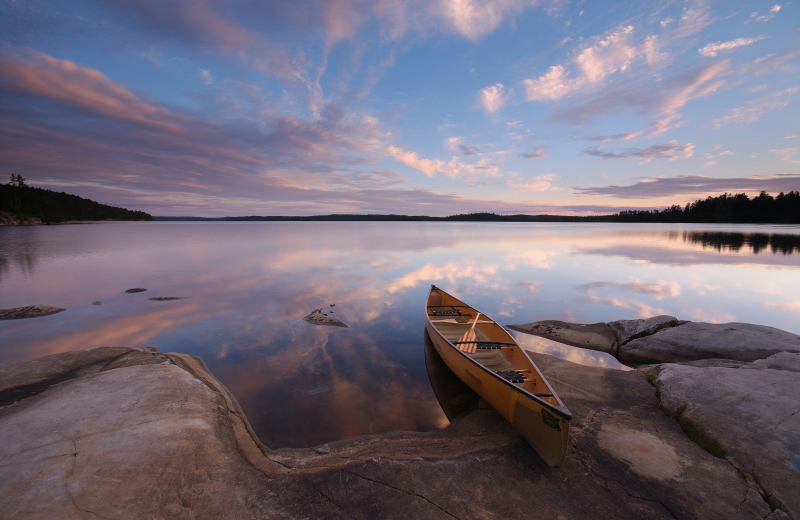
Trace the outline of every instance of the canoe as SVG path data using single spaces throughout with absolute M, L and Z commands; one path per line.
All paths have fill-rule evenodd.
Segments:
M 502 326 L 475 309 L 435 286 L 431 286 L 425 312 L 426 328 L 436 350 L 452 372 L 511 423 L 550 467 L 557 467 L 563 463 L 567 452 L 571 414 L 528 355 Z M 472 328 L 475 337 L 459 341 Z

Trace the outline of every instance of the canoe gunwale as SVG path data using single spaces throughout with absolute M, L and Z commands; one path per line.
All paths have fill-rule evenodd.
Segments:
M 545 384 L 551 391 L 553 396 L 561 405 L 559 406 L 554 405 L 501 377 L 485 367 L 456 347 L 454 343 L 446 338 L 439 330 L 431 320 L 427 310 L 432 307 L 441 307 L 439 306 L 428 306 L 426 301 L 426 312 L 425 314 L 426 322 L 446 344 L 478 368 L 514 390 L 528 397 L 563 419 L 567 421 L 571 421 L 572 415 L 563 404 L 549 383 L 525 350 L 520 347 L 518 343 L 514 342 L 513 345 L 517 346 L 536 370 L 538 374 L 543 380 Z M 496 325 L 500 327 L 508 333 L 506 329 L 492 320 Z M 481 312 L 471 306 L 464 305 L 478 312 Z M 432 289 L 442 290 L 432 285 Z M 490 342 L 493 343 L 503 343 L 501 342 Z M 513 338 L 509 332 L 509 337 Z

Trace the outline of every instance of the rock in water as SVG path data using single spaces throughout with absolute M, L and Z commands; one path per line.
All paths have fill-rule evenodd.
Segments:
M 713 358 L 727 359 L 748 362 L 766 358 L 783 351 L 800 353 L 800 336 L 772 327 L 743 323 L 716 324 L 697 322 L 690 322 L 678 326 L 664 329 L 650 336 L 639 338 L 619 347 L 618 357 L 622 360 L 637 363 L 671 363 Z
M 0 320 L 6 320 L 32 318 L 46 316 L 65 311 L 66 309 L 37 304 L 37 305 L 6 309 L 0 309 Z
M 725 458 L 741 472 L 751 476 L 761 489 L 761 493 L 772 507 L 783 510 L 794 518 L 800 518 L 800 403 L 800 354 L 780 353 L 759 361 L 743 364 L 734 369 L 725 360 L 715 367 L 711 361 L 681 365 L 675 364 L 659 365 L 647 369 L 658 391 L 662 407 L 675 418 L 693 439 L 712 453 Z
M 152 297 L 147 299 L 150 301 L 169 301 L 185 299 L 188 297 L 179 297 L 169 296 L 167 297 Z
M 618 345 L 616 334 L 606 323 L 584 324 L 577 324 L 554 320 L 544 320 L 522 325 L 509 325 L 508 328 L 522 332 L 543 337 L 563 343 L 579 347 L 609 353 Z
M 304 318 L 304 320 L 310 323 L 317 325 L 333 326 L 338 327 L 349 328 L 349 326 L 336 317 L 329 316 L 323 315 L 321 307 L 320 309 L 316 309 Z
M 132 288 L 127 290 L 126 289 L 125 293 L 136 293 L 143 292 L 147 290 L 146 288 Z

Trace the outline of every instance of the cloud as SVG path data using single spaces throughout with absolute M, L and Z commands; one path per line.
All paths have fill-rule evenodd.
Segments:
M 493 113 L 499 111 L 506 103 L 509 97 L 513 91 L 507 91 L 501 82 L 483 89 L 479 93 L 480 102 L 486 112 Z
M 723 42 L 710 43 L 697 51 L 702 55 L 709 57 L 716 57 L 718 52 L 731 50 L 739 47 L 748 46 L 754 43 L 765 39 L 765 36 L 757 36 L 759 37 L 745 38 L 739 38 L 731 41 Z
M 740 126 L 755 123 L 766 113 L 788 106 L 790 100 L 799 89 L 795 87 L 783 91 L 770 94 L 760 99 L 746 102 L 740 107 L 727 111 L 726 115 L 713 121 L 715 128 L 719 129 L 729 125 Z
M 450 161 L 446 162 L 438 159 L 422 159 L 417 152 L 413 152 L 405 150 L 397 146 L 391 145 L 385 149 L 386 154 L 395 160 L 419 171 L 430 177 L 435 174 L 440 173 L 452 178 L 461 177 L 494 176 L 498 176 L 500 171 L 498 165 L 494 163 L 488 158 L 480 158 L 475 164 L 464 163 L 460 162 L 457 157 L 453 157 Z
M 567 74 L 563 65 L 551 66 L 548 72 L 536 79 L 527 79 L 523 81 L 526 91 L 526 99 L 529 101 L 546 101 L 559 99 L 576 90 L 581 83 L 577 80 L 571 80 L 567 78 Z
M 493 31 L 509 16 L 520 12 L 527 7 L 534 5 L 539 2 L 528 0 L 441 0 L 438 4 L 442 17 L 447 21 L 454 31 L 469 39 L 476 40 Z
M 648 161 L 652 159 L 665 158 L 668 160 L 674 160 L 682 157 L 687 158 L 693 155 L 694 145 L 690 143 L 682 145 L 676 141 L 672 141 L 667 145 L 656 145 L 645 148 L 630 148 L 618 153 L 602 151 L 604 147 L 599 146 L 586 149 L 581 153 L 597 157 L 603 160 L 617 159 L 638 158 Z
M 458 136 L 456 137 L 445 138 L 444 143 L 445 148 L 452 151 L 456 151 L 461 153 L 464 155 L 481 155 L 479 147 L 477 145 L 467 144 L 463 142 L 463 137 Z
M 406 151 L 396 146 L 390 146 L 386 148 L 387 153 L 396 160 L 410 167 L 418 170 L 430 177 L 437 173 L 445 173 L 447 163 L 441 160 L 421 159 L 418 153 L 414 152 Z
M 548 72 L 536 79 L 527 79 L 523 81 L 526 91 L 526 97 L 528 101 L 548 101 L 557 100 L 563 97 L 596 84 L 618 71 L 626 71 L 638 53 L 637 49 L 628 42 L 634 29 L 632 26 L 623 26 L 616 29 L 600 37 L 595 38 L 592 44 L 584 46 L 579 53 L 572 61 L 579 74 L 576 78 L 571 78 L 564 65 L 556 65 L 549 68 Z
M 794 160 L 794 156 L 797 154 L 800 149 L 799 147 L 789 147 L 791 148 L 775 149 L 769 151 L 773 154 L 779 155 L 781 160 L 787 161 L 800 164 L 800 161 Z
M 782 303 L 766 302 L 765 305 L 768 308 L 776 309 L 787 312 L 800 313 L 800 300 L 796 300 L 791 303 Z
M 576 138 L 582 140 L 594 141 L 607 142 L 617 140 L 623 141 L 635 139 L 645 133 L 643 129 L 639 131 L 622 134 L 617 134 L 605 136 L 594 136 Z
M 790 139 L 791 138 L 800 138 L 800 132 L 792 132 L 794 133 L 789 133 L 785 134 L 784 138 Z
M 559 190 L 560 188 L 553 186 L 552 183 L 556 177 L 556 174 L 548 174 L 542 175 L 528 179 L 513 179 L 506 182 L 510 187 L 527 191 L 548 191 Z
M 535 147 L 533 152 L 519 154 L 523 157 L 529 159 L 536 159 L 545 158 L 549 156 L 543 152 L 550 147 L 544 146 Z
M 772 193 L 785 192 L 800 189 L 800 174 L 780 174 L 778 175 L 759 175 L 741 178 L 719 178 L 691 175 L 685 175 L 669 178 L 652 178 L 643 180 L 628 186 L 613 186 L 586 188 L 572 187 L 578 195 L 605 195 L 621 198 L 658 198 L 678 195 L 682 196 L 712 194 L 727 192 L 743 192 L 757 193 L 763 190 Z

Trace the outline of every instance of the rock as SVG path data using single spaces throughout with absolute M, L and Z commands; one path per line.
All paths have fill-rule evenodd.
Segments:
M 50 315 L 65 311 L 66 309 L 37 304 L 37 305 L 6 309 L 0 309 L 0 320 L 6 320 L 30 318 L 41 317 Z
M 740 323 L 713 324 L 709 323 L 690 322 L 679 326 L 664 329 L 652 335 L 633 340 L 619 347 L 618 356 L 621 360 L 636 363 L 667 363 L 698 360 L 708 358 L 718 358 L 749 362 L 766 358 L 780 352 L 800 352 L 800 336 L 768 326 Z
M 678 322 L 677 318 L 671 316 L 661 315 L 645 319 L 625 320 L 620 320 L 608 323 L 608 324 L 617 334 L 619 344 L 623 345 L 634 339 L 651 335 L 665 328 L 670 327 L 677 326 Z
M 338 318 L 325 315 L 320 307 L 320 309 L 316 309 L 304 318 L 304 321 L 317 325 L 331 326 L 347 328 L 350 327 Z
M 102 301 L 94 301 L 93 300 L 92 305 L 97 306 L 102 305 Z
M 583 324 L 576 324 L 553 320 L 545 320 L 522 325 L 510 325 L 506 328 L 543 337 L 578 347 L 610 353 L 618 346 L 618 340 L 616 332 L 607 323 Z
M 41 219 L 37 217 L 26 217 L 3 211 L 4 212 L 0 212 L 0 226 L 18 226 L 41 225 L 42 223 Z
M 321 446 L 314 449 L 315 452 L 321 454 L 329 454 L 331 450 L 328 444 L 325 444 Z
M 126 289 L 125 293 L 136 293 L 143 292 L 147 290 L 146 288 L 132 288 L 127 290 Z
M 654 390 L 642 373 L 581 366 L 545 355 L 530 354 L 573 413 L 570 452 L 562 468 L 549 468 L 495 410 L 476 409 L 458 416 L 443 430 L 426 433 L 400 432 L 341 441 L 324 457 L 309 449 L 269 450 L 258 442 L 236 401 L 196 357 L 179 354 L 160 354 L 134 349 L 111 348 L 52 356 L 0 368 L 0 374 L 18 374 L 0 395 L 39 383 L 40 392 L 0 408 L 0 498 L 4 516 L 11 518 L 360 518 L 539 518 L 570 519 L 597 518 L 764 518 L 771 512 L 750 481 L 725 461 L 712 456 L 686 437 L 677 424 L 659 409 Z
M 737 368 L 727 367 L 704 367 L 669 364 L 646 369 L 658 390 L 662 407 L 675 418 L 689 435 L 711 452 L 724 457 L 741 472 L 752 477 L 773 509 L 780 509 L 793 518 L 800 518 L 800 412 L 800 354 L 780 353 Z
M 147 299 L 150 301 L 169 301 L 185 299 L 188 297 L 175 297 L 169 296 L 167 297 L 152 297 Z

